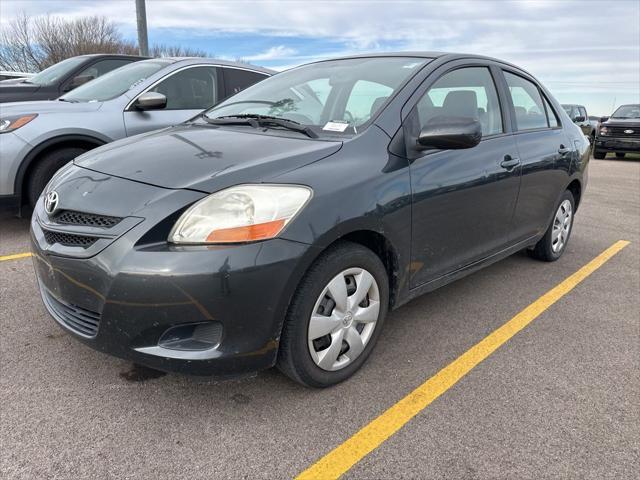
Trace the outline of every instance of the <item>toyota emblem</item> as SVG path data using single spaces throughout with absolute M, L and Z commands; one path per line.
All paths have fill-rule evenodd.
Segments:
M 624 130 L 624 133 L 627 134 L 633 134 L 634 132 L 634 130 L 628 129 L 629 130 Z
M 44 203 L 44 207 L 46 212 L 50 215 L 54 213 L 57 208 L 59 199 L 57 192 L 51 191 L 45 196 Z

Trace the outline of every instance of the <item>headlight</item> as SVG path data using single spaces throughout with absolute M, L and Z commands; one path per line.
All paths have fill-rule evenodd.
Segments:
M 604 136 L 608 135 L 608 128 L 606 127 L 601 127 L 599 133 L 602 135 L 606 135 Z
M 256 185 L 235 186 L 210 195 L 191 206 L 178 220 L 169 234 L 168 242 L 183 244 L 208 244 L 252 242 L 276 237 L 306 204 L 312 195 L 312 191 L 309 187 L 290 185 Z
M 30 122 L 37 117 L 37 114 L 29 114 L 27 115 L 21 115 L 9 116 L 0 118 L 0 133 L 5 133 L 13 131 L 25 125 Z

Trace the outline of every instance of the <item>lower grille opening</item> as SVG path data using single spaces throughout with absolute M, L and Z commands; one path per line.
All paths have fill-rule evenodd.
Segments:
M 46 288 L 42 288 L 44 300 L 50 308 L 55 314 L 57 319 L 63 323 L 70 329 L 79 334 L 86 337 L 95 337 L 98 331 L 101 314 L 71 304 L 63 301 L 52 295 Z
M 96 237 L 66 233 L 43 229 L 43 233 L 48 244 L 53 244 L 57 243 L 64 246 L 74 246 L 81 247 L 86 249 L 95 243 L 99 239 Z

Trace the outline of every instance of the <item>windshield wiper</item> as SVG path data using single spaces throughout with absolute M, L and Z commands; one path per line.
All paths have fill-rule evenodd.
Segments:
M 71 103 L 78 103 L 78 101 L 76 100 L 71 100 L 63 98 L 58 98 L 58 101 L 66 102 Z
M 311 138 L 318 138 L 318 135 L 310 128 L 292 120 L 279 117 L 255 114 L 240 114 L 236 115 L 230 115 L 213 118 L 203 115 L 204 120 L 208 123 L 216 125 L 241 125 L 248 124 L 255 128 L 263 127 L 276 126 L 304 134 Z

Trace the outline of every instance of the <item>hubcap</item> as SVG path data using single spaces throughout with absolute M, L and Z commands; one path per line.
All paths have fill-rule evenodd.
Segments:
M 324 370 L 333 371 L 342 369 L 359 357 L 370 340 L 378 320 L 380 308 L 379 288 L 373 276 L 367 271 L 361 268 L 350 268 L 335 276 L 325 287 L 315 303 L 308 330 L 308 348 L 314 363 Z
M 553 224 L 551 240 L 551 247 L 554 253 L 558 253 L 563 249 L 567 242 L 572 224 L 572 208 L 570 200 L 564 200 L 560 205 L 556 213 Z

